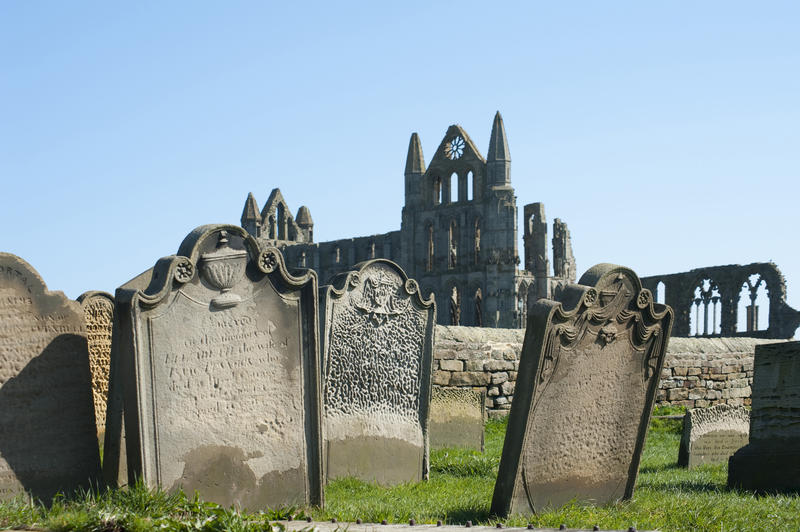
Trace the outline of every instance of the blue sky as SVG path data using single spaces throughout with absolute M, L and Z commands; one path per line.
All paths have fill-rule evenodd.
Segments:
M 544 201 L 549 222 L 557 216 L 569 224 L 580 274 L 598 261 L 629 265 L 642 276 L 712 265 L 774 260 L 786 275 L 790 304 L 800 308 L 800 252 L 796 243 L 800 165 L 800 4 L 793 2 L 385 2 L 297 3 L 241 2 L 44 2 L 10 0 L 0 3 L 0 223 L 0 249 L 21 255 L 40 271 L 49 286 L 73 297 L 90 288 L 110 291 L 177 249 L 181 240 L 194 226 L 215 222 L 238 223 L 246 195 L 252 190 L 261 207 L 273 187 L 279 187 L 295 213 L 300 204 L 310 208 L 318 241 L 391 231 L 400 228 L 405 157 L 410 133 L 419 132 L 427 163 L 451 123 L 460 123 L 485 154 L 494 112 L 500 110 L 506 124 L 520 215 L 525 202 Z

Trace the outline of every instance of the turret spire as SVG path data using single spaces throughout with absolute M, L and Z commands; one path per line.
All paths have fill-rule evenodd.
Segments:
M 498 161 L 510 161 L 510 157 L 507 140 L 502 117 L 499 111 L 497 111 L 494 120 L 492 128 L 489 147 L 487 155 L 487 162 Z
M 258 206 L 256 201 L 251 191 L 247 197 L 244 207 L 241 219 L 243 225 L 245 221 L 256 220 L 260 219 Z
M 258 205 L 251 191 L 247 197 L 241 217 L 241 226 L 254 236 L 258 237 L 258 227 L 260 224 L 260 218 Z
M 425 165 L 420 140 L 418 135 L 415 131 L 411 136 L 409 145 L 405 170 L 405 175 L 414 174 L 423 174 L 425 171 Z

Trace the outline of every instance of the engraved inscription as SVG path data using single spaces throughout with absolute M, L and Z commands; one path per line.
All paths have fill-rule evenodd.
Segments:
M 748 444 L 748 434 L 737 431 L 714 431 L 705 434 L 692 443 L 690 451 L 689 468 L 699 464 L 712 463 L 727 463 L 729 457 L 733 455 L 738 449 Z
M 69 300 L 61 293 L 49 293 L 37 273 L 19 258 L 5 253 L 0 253 L 0 501 L 29 490 L 36 497 L 47 500 L 60 490 L 69 491 L 96 479 L 99 463 L 94 417 L 91 406 L 86 332 L 79 305 Z
M 104 430 L 105 424 L 110 362 L 111 342 L 113 310 L 113 305 L 107 297 L 98 296 L 89 298 L 84 304 L 84 312 L 85 316 L 90 367 L 92 378 L 92 387 L 96 421 L 98 431 Z
M 271 314 L 267 317 L 260 314 L 263 307 L 271 305 L 265 289 L 252 299 L 222 311 L 209 312 L 207 303 L 201 304 L 178 293 L 167 311 L 150 319 L 154 371 L 153 392 L 158 423 L 157 445 L 162 484 L 169 487 L 183 476 L 188 456 L 195 449 L 221 445 L 242 450 L 244 462 L 258 480 L 268 472 L 304 469 L 305 441 L 300 427 L 304 427 L 303 380 L 297 320 L 297 305 L 284 315 Z

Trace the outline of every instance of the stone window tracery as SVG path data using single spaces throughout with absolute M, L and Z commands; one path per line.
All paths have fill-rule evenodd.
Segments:
M 460 316 L 461 312 L 460 305 L 460 295 L 458 290 L 456 286 L 453 286 L 451 292 L 449 300 L 450 308 L 450 317 L 451 325 L 460 325 Z
M 429 223 L 427 227 L 428 233 L 428 245 L 427 254 L 426 271 L 433 271 L 434 259 L 434 231 L 433 224 Z
M 483 327 L 483 320 L 482 316 L 483 308 L 482 293 L 481 288 L 478 288 L 475 293 L 474 297 L 475 315 L 475 326 L 479 327 Z
M 460 159 L 463 154 L 465 145 L 465 141 L 461 136 L 457 135 L 448 142 L 445 147 L 445 155 L 451 160 L 455 160 Z
M 762 278 L 760 274 L 756 273 L 751 275 L 742 283 L 737 306 L 737 332 L 753 332 L 768 329 L 769 323 L 769 299 L 767 293 L 767 289 L 766 280 Z
M 449 228 L 449 232 L 448 261 L 448 268 L 451 269 L 455 268 L 457 264 L 458 245 L 457 242 L 457 224 L 455 220 L 451 220 Z
M 719 335 L 721 332 L 721 323 L 722 309 L 721 296 L 716 282 L 710 279 L 706 278 L 695 288 L 690 310 L 690 336 L 704 336 Z
M 481 222 L 479 218 L 476 218 L 475 222 L 474 231 L 474 258 L 475 264 L 479 264 L 480 260 L 481 244 Z

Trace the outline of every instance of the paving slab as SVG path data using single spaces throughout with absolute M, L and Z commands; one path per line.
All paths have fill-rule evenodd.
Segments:
M 475 526 L 455 525 L 418 524 L 412 525 L 395 523 L 383 525 L 379 523 L 363 523 L 320 521 L 308 522 L 304 520 L 283 521 L 274 522 L 284 526 L 286 531 L 298 531 L 305 530 L 317 532 L 335 532 L 339 531 L 358 532 L 420 532 L 424 531 L 431 532 L 497 532 L 501 530 L 512 532 L 527 532 L 531 530 L 542 532 L 553 531 L 574 531 L 601 530 L 590 528 L 538 528 L 516 527 Z M 636 531 L 636 528 L 616 529 L 623 531 Z M 606 532 L 610 532 L 611 529 L 602 529 Z

